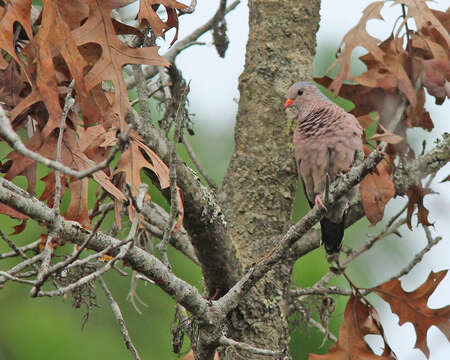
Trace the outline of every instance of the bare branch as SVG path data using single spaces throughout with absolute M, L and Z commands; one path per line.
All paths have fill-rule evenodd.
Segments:
M 182 39 L 176 42 L 173 47 L 162 56 L 168 60 L 168 61 L 173 62 L 178 54 L 185 49 L 193 44 L 197 39 L 208 31 L 212 29 L 216 21 L 217 14 L 220 10 L 220 5 L 218 10 L 211 19 L 201 26 L 195 30 L 189 35 Z M 230 12 L 240 4 L 240 0 L 236 0 L 227 7 L 224 13 L 224 16 Z
M 208 303 L 201 295 L 195 287 L 180 279 L 173 274 L 155 257 L 134 245 L 126 254 L 124 258 L 131 267 L 154 281 L 158 286 L 176 301 L 182 305 L 189 311 L 205 321 L 209 321 L 208 309 Z M 62 219 L 59 224 L 55 224 L 55 215 L 54 211 L 32 196 L 5 179 L 0 178 L 0 201 L 25 214 L 40 222 L 57 233 L 59 237 L 64 239 L 81 245 L 91 234 L 91 232 L 81 227 L 78 223 Z M 123 242 L 98 231 L 89 242 L 90 249 L 99 252 L 111 248 L 109 253 L 113 256 L 119 252 L 112 247 L 119 246 L 124 250 Z
M 126 346 L 130 351 L 132 355 L 135 360 L 141 360 L 138 353 L 129 335 L 125 320 L 124 319 L 122 313 L 118 304 L 115 300 L 112 294 L 102 277 L 100 276 L 98 280 L 104 291 L 107 299 L 111 306 L 112 311 L 118 323 L 123 338 Z
M 329 339 L 334 342 L 337 342 L 338 340 L 334 334 L 333 334 L 323 327 L 321 323 L 317 321 L 312 318 L 310 318 L 309 321 L 309 323 L 315 327 L 323 334 Z
M 16 247 L 16 245 L 15 244 L 11 242 L 11 246 L 8 242 L 8 244 L 14 251 L 12 252 L 0 254 L 0 260 L 7 258 L 14 257 L 18 256 L 19 255 L 23 257 L 24 258 L 28 258 L 25 253 L 25 252 L 30 250 L 34 250 L 39 247 L 41 240 L 39 239 L 27 245 L 20 247 Z M 5 239 L 3 236 L 5 235 L 0 231 L 2 238 Z M 6 237 L 7 240 L 4 241 L 10 241 Z
M 142 312 L 137 305 L 136 300 L 144 306 L 147 307 L 148 305 L 140 299 L 136 292 L 137 285 L 138 273 L 134 270 L 131 277 L 130 288 L 130 289 L 128 293 L 127 298 L 132 304 L 138 314 L 142 314 Z
M 107 264 L 96 271 L 80 279 L 79 280 L 64 287 L 58 288 L 57 290 L 49 291 L 39 291 L 39 288 L 34 292 L 35 286 L 32 290 L 31 296 L 44 297 L 51 297 L 60 296 L 88 283 L 93 281 L 99 277 L 103 274 L 111 269 L 114 263 L 124 258 L 131 247 L 133 241 L 130 240 L 123 242 L 119 252 L 114 258 L 114 259 L 106 263 Z
M 181 110 L 185 104 L 189 90 L 189 83 L 184 90 L 178 106 L 175 118 L 175 126 L 172 145 L 171 143 L 169 160 L 170 174 L 170 211 L 168 223 L 161 241 L 158 245 L 158 249 L 160 252 L 163 263 L 170 269 L 170 264 L 167 255 L 167 248 L 170 238 L 175 229 L 176 219 L 177 213 L 180 217 L 183 214 L 178 214 L 179 205 L 178 200 L 177 171 L 177 163 L 178 159 L 177 152 L 178 143 L 183 129 L 184 116 Z
M 179 10 L 179 16 L 181 16 L 187 14 L 191 14 L 195 11 L 197 3 L 197 0 L 191 0 L 191 2 L 189 6 L 187 8 Z
M 319 287 L 303 288 L 299 288 L 293 289 L 290 291 L 290 295 L 293 296 L 297 297 L 311 295 L 328 295 L 332 294 L 343 295 L 348 296 L 352 294 L 351 290 L 334 286 L 329 286 L 331 287 Z
M 19 263 L 13 267 L 7 272 L 6 273 L 10 276 L 12 276 L 16 275 L 21 271 L 43 259 L 45 255 L 44 253 L 41 253 L 31 258 L 25 260 Z M 2 276 L 4 277 L 0 276 L 0 286 L 4 286 L 3 285 L 6 281 L 6 279 L 10 279 L 8 276 L 4 275 Z M 36 282 L 32 282 L 33 286 Z
M 0 276 L 1 276 L 9 280 L 13 281 L 30 285 L 35 285 L 35 281 L 25 280 L 18 277 L 12 275 L 8 272 L 2 271 L 0 271 Z
M 198 171 L 205 180 L 209 187 L 215 191 L 217 191 L 217 185 L 214 180 L 210 177 L 200 162 L 191 145 L 188 140 L 187 135 L 183 134 L 182 140 L 188 154 Z
M 49 159 L 33 151 L 29 150 L 14 131 L 6 114 L 3 108 L 0 105 L 0 137 L 4 139 L 12 148 L 23 155 L 41 163 L 44 165 L 59 171 L 67 175 L 75 177 L 76 179 L 80 179 L 89 176 L 94 173 L 107 167 L 114 158 L 116 154 L 120 151 L 120 147 L 115 147 L 111 152 L 108 158 L 88 169 L 81 171 L 77 171 L 70 168 L 57 161 Z M 127 139 L 130 128 L 129 126 L 123 135 L 119 136 L 121 143 Z
M 219 307 L 223 308 L 226 313 L 236 307 L 241 299 L 259 279 L 260 279 L 279 261 L 284 258 L 290 247 L 303 236 L 323 217 L 326 211 L 323 209 L 312 208 L 301 220 L 291 227 L 278 244 L 273 250 L 249 269 L 242 279 L 231 288 L 227 294 L 217 301 Z M 354 167 L 348 172 L 332 184 L 330 188 L 329 201 L 326 205 L 333 202 L 348 191 L 355 185 L 382 160 L 383 155 L 377 151 L 373 151 L 361 165 Z
M 23 249 L 16 246 L 12 241 L 8 239 L 4 233 L 0 230 L 0 236 L 8 245 L 14 251 L 12 256 L 6 256 L 9 254 L 0 254 L 0 259 L 7 258 L 7 257 L 20 256 L 24 259 L 28 259 L 28 257 L 25 253 Z M 40 241 L 37 242 L 40 243 Z
M 58 136 L 56 152 L 56 162 L 61 163 L 61 156 L 62 142 L 65 126 L 65 124 L 68 113 L 76 101 L 72 97 L 72 93 L 75 82 L 73 79 L 70 84 L 66 95 L 65 100 L 63 111 L 61 117 Z M 61 182 L 60 171 L 56 169 L 55 174 L 55 188 L 54 201 L 53 208 L 59 212 L 61 193 Z
M 207 289 L 212 292 L 209 296 L 213 295 L 216 289 L 228 289 L 235 284 L 238 279 L 237 274 L 240 268 L 236 256 L 236 250 L 227 230 L 223 213 L 214 196 L 207 187 L 202 184 L 195 172 L 179 160 L 177 164 L 177 184 L 183 193 L 183 204 L 185 209 L 184 224 L 189 234 L 198 259 L 201 265 Z M 161 132 L 150 124 L 145 123 L 139 115 L 132 108 L 127 113 L 127 121 L 135 125 L 137 131 L 144 140 L 160 157 L 165 163 L 169 163 L 170 145 Z M 224 278 L 223 273 L 231 274 Z
M 415 256 L 409 263 L 406 267 L 401 270 L 397 275 L 392 277 L 388 280 L 386 281 L 389 281 L 395 278 L 399 278 L 409 273 L 423 258 L 426 253 L 434 246 L 439 243 L 442 239 L 442 237 L 437 237 L 433 238 L 430 230 L 429 227 L 422 225 L 424 226 L 422 226 L 425 232 L 427 240 L 427 244 L 424 249 L 423 249 L 418 253 Z
M 165 210 L 160 206 L 153 202 L 145 202 L 142 213 L 147 221 L 143 220 L 143 225 L 155 236 L 162 239 L 164 230 L 167 226 L 169 216 Z M 179 231 L 171 236 L 169 240 L 173 247 L 181 252 L 198 265 L 199 263 L 189 237 L 183 226 Z
M 253 354 L 260 355 L 270 356 L 272 357 L 279 356 L 283 353 L 280 351 L 276 351 L 255 347 L 246 343 L 240 342 L 238 342 L 232 339 L 228 338 L 224 336 L 221 336 L 219 340 L 219 344 L 226 346 L 230 346 L 237 349 L 247 351 Z

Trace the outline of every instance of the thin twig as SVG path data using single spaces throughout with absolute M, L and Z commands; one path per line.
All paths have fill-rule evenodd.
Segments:
M 18 277 L 12 275 L 8 272 L 2 271 L 0 271 L 0 276 L 9 280 L 13 281 L 30 285 L 35 285 L 35 281 L 28 280 L 24 280 Z
M 124 258 L 130 248 L 133 242 L 129 240 L 124 242 L 117 256 L 108 262 L 102 267 L 96 271 L 82 278 L 77 281 L 59 289 L 51 291 L 39 291 L 34 294 L 32 292 L 32 296 L 43 297 L 51 297 L 60 296 L 69 292 L 96 279 L 106 272 L 111 269 L 114 264 L 118 261 Z
M 0 230 L 0 237 L 7 243 L 10 248 L 14 251 L 13 256 L 20 256 L 24 259 L 28 259 L 28 256 L 27 256 L 22 248 L 16 246 L 13 241 L 9 240 L 4 233 Z M 0 254 L 0 259 L 8 257 L 12 257 L 10 256 L 5 256 L 8 254 Z M 40 240 L 37 241 L 40 242 Z
M 238 342 L 232 339 L 228 338 L 224 336 L 221 336 L 219 340 L 220 345 L 229 346 L 240 350 L 244 350 L 257 355 L 273 356 L 273 357 L 281 355 L 282 353 L 281 351 L 277 351 L 259 348 L 242 342 Z
M 149 123 L 151 123 L 151 116 L 150 107 L 149 103 L 150 97 L 144 73 L 143 74 L 142 66 L 137 64 L 132 65 L 134 77 L 136 81 L 136 85 L 138 97 L 138 101 L 141 112 L 142 118 Z
M 200 162 L 191 145 L 188 140 L 187 136 L 183 133 L 182 140 L 182 141 L 185 146 L 187 152 L 189 156 L 193 162 L 196 168 L 205 180 L 210 188 L 214 190 L 215 191 L 217 191 L 217 185 L 215 181 L 210 177 Z
M 83 285 L 96 279 L 104 273 L 111 269 L 115 264 L 115 263 L 124 258 L 130 249 L 134 245 L 134 241 L 139 225 L 139 215 L 135 214 L 129 233 L 125 241 L 120 244 L 120 251 L 113 259 L 106 263 L 106 265 L 94 272 L 65 287 L 52 291 L 42 292 L 38 286 L 33 287 L 31 294 L 33 296 L 47 296 L 51 297 L 55 296 L 59 296 L 73 290 L 78 287 Z M 142 207 L 143 198 L 148 189 L 148 184 L 142 183 L 139 188 L 137 203 L 137 210 L 139 211 Z M 86 246 L 89 241 L 95 236 L 96 232 L 92 232 L 88 238 L 82 244 Z M 78 261 L 79 264 L 87 259 L 85 259 Z M 71 265 L 73 266 L 77 261 L 73 261 Z M 38 276 L 38 281 L 42 280 Z M 99 256 L 98 252 L 95 256 Z M 66 267 L 70 269 L 70 265 Z
M 163 208 L 153 202 L 145 204 L 142 212 L 146 220 L 145 219 L 142 223 L 150 233 L 160 239 L 163 239 L 164 230 L 167 226 L 169 216 Z M 176 249 L 181 252 L 199 266 L 199 261 L 196 256 L 195 252 L 190 239 L 184 227 L 181 227 L 178 232 L 172 234 L 169 240 L 170 244 Z
M 323 327 L 321 323 L 317 321 L 310 317 L 308 322 L 315 327 L 330 340 L 336 343 L 338 340 L 335 335 Z
M 176 42 L 171 48 L 171 49 L 162 56 L 168 60 L 168 61 L 173 62 L 178 54 L 188 47 L 192 45 L 202 35 L 213 28 L 217 20 L 217 15 L 221 13 L 221 9 L 220 4 L 218 9 L 211 19 L 201 26 L 195 30 L 189 35 L 182 39 Z M 236 0 L 227 7 L 223 13 L 225 15 L 235 9 L 239 4 L 241 0 Z
M 18 256 L 19 255 L 23 257 L 18 251 L 19 251 L 25 254 L 25 252 L 30 250 L 34 250 L 39 247 L 39 245 L 41 242 L 41 240 L 39 239 L 27 245 L 20 247 L 16 247 L 15 244 L 12 245 L 17 248 L 16 249 L 12 252 L 0 254 L 0 260 L 7 258 L 14 257 Z
M 45 282 L 51 274 L 65 268 L 69 269 L 72 266 L 69 266 L 77 260 L 90 241 L 97 232 L 101 224 L 105 218 L 107 213 L 105 211 L 95 225 L 90 235 L 76 251 L 69 257 L 63 261 L 56 264 L 49 269 L 47 274 L 41 279 L 41 283 Z M 86 263 L 87 261 L 82 262 Z M 80 265 L 80 263 L 77 264 Z
M 104 291 L 107 299 L 111 306 L 112 311 L 118 323 L 123 338 L 126 346 L 130 351 L 135 360 L 140 360 L 139 355 L 131 339 L 124 319 L 122 313 L 118 304 L 115 300 L 112 294 L 107 285 L 101 276 L 98 279 L 98 280 Z
M 50 265 L 54 247 L 52 243 L 58 238 L 54 231 L 50 231 L 47 235 L 44 249 L 42 252 L 43 256 L 44 256 L 38 273 L 36 283 L 31 292 L 32 296 L 37 293 L 50 274 L 49 273 Z M 71 97 L 74 85 L 74 81 L 73 79 L 69 86 L 66 96 L 63 111 L 61 115 L 58 138 L 57 140 L 56 157 L 56 163 L 62 164 L 62 156 L 61 158 L 62 145 L 66 119 L 69 111 L 75 102 L 73 98 Z M 60 223 L 61 221 L 60 211 L 61 191 L 62 193 L 60 171 L 55 168 L 55 190 L 53 208 L 55 215 L 55 223 Z
M 31 159 L 39 162 L 48 167 L 58 170 L 67 175 L 72 176 L 77 179 L 80 179 L 89 176 L 94 173 L 107 167 L 114 158 L 116 154 L 120 151 L 120 147 L 115 147 L 111 152 L 108 158 L 94 166 L 85 170 L 77 171 L 70 168 L 57 161 L 52 160 L 28 149 L 13 129 L 7 116 L 3 108 L 0 105 L 0 137 L 4 139 L 14 150 Z M 123 135 L 120 135 L 119 138 L 127 139 L 131 126 L 128 126 Z
M 398 221 L 397 221 L 397 222 L 389 228 L 385 228 L 382 232 L 375 236 L 370 239 L 366 244 L 356 251 L 351 253 L 348 257 L 343 260 L 340 265 L 344 267 L 353 260 L 360 255 L 373 247 L 374 244 L 379 240 L 391 234 L 396 233 L 399 227 L 406 223 L 406 217 Z
M 40 253 L 33 257 L 23 261 L 19 263 L 10 269 L 7 273 L 12 276 L 17 275 L 19 272 L 28 267 L 43 259 L 45 255 L 44 253 Z M 0 286 L 2 286 L 6 281 L 5 277 L 0 277 Z M 33 281 L 33 285 L 35 284 Z
M 56 155 L 56 162 L 61 163 L 61 156 L 63 137 L 65 126 L 66 120 L 68 113 L 76 101 L 72 97 L 72 93 L 75 81 L 73 79 L 70 84 L 66 95 L 65 100 L 63 111 L 61 115 L 58 138 L 57 142 Z M 53 207 L 59 215 L 60 202 L 61 196 L 61 180 L 60 171 L 56 169 L 55 174 L 55 187 L 54 202 Z
M 167 250 L 168 244 L 176 223 L 176 215 L 179 208 L 178 199 L 177 176 L 176 167 L 177 169 L 177 148 L 183 127 L 184 118 L 182 109 L 184 106 L 189 90 L 189 85 L 188 83 L 182 94 L 182 96 L 178 105 L 177 112 L 175 118 L 175 125 L 173 139 L 173 143 L 171 144 L 169 165 L 170 171 L 170 209 L 169 220 L 162 239 L 158 246 L 162 261 L 170 270 L 171 267 L 167 255 Z
M 191 2 L 189 6 L 187 8 L 179 10 L 179 16 L 181 16 L 187 14 L 191 14 L 195 11 L 197 3 L 197 0 L 191 0 Z
M 377 235 L 372 237 L 359 249 L 353 252 L 344 259 L 340 264 L 340 271 L 343 271 L 348 264 L 356 258 L 370 249 L 371 249 L 376 242 L 385 237 L 396 232 L 399 227 L 406 223 L 406 218 L 403 218 L 393 225 L 389 224 Z M 315 284 L 313 288 L 323 288 L 328 282 L 336 273 L 334 270 L 330 270 L 329 272 L 322 277 L 320 281 Z M 404 210 L 402 208 L 400 215 Z
M 139 274 L 135 271 L 133 271 L 131 278 L 130 285 L 130 289 L 127 296 L 127 300 L 129 300 L 138 314 L 142 315 L 142 312 L 138 306 L 136 302 L 136 300 L 144 306 L 147 307 L 149 306 L 143 301 L 139 297 L 136 292 L 137 286 L 137 274 Z
M 322 287 L 300 288 L 292 289 L 290 292 L 291 295 L 297 297 L 301 296 L 314 295 L 325 295 L 334 294 L 348 296 L 352 294 L 351 290 L 334 286 L 329 286 L 331 287 Z
M 386 281 L 389 281 L 395 278 L 399 278 L 409 273 L 423 258 L 426 253 L 434 246 L 439 243 L 442 239 L 440 236 L 433 238 L 430 229 L 426 226 L 424 225 L 422 226 L 425 232 L 427 240 L 427 244 L 424 249 L 423 249 L 418 253 L 415 256 L 407 265 L 406 267 L 401 270 L 398 274 L 392 277 L 388 280 Z

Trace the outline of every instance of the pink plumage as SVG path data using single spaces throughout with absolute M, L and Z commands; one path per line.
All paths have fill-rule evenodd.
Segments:
M 293 139 L 296 160 L 299 177 L 301 178 L 306 196 L 311 206 L 322 206 L 321 196 L 325 189 L 328 173 L 331 183 L 341 174 L 349 170 L 354 162 L 358 151 L 363 150 L 362 137 L 363 131 L 356 118 L 348 113 L 324 96 L 314 84 L 309 82 L 297 82 L 288 89 L 288 99 L 284 107 L 295 106 L 298 110 L 298 122 Z M 344 230 L 344 215 L 348 204 L 357 194 L 358 189 L 356 185 L 352 190 L 329 207 L 325 216 L 321 221 L 322 239 L 328 255 L 340 251 Z

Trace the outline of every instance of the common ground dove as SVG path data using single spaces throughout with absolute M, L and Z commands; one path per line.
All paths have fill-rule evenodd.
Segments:
M 310 206 L 324 207 L 321 197 L 326 187 L 328 175 L 331 184 L 340 174 L 349 170 L 354 162 L 358 151 L 362 151 L 362 129 L 354 116 L 348 113 L 324 96 L 312 82 L 297 82 L 289 88 L 285 107 L 294 106 L 298 109 L 298 124 L 293 137 L 295 156 L 299 176 L 303 183 L 303 187 Z M 321 221 L 322 241 L 328 254 L 333 254 L 340 251 L 344 230 L 344 217 L 346 208 L 349 202 L 357 195 L 358 187 L 355 187 L 329 207 L 325 216 Z

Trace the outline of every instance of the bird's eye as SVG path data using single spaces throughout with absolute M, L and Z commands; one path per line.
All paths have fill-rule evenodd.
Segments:
M 303 94 L 303 90 L 301 89 L 300 88 L 297 92 L 298 95 L 302 95 Z

